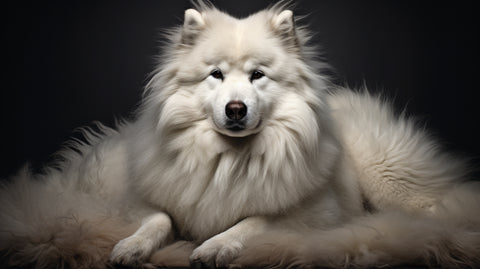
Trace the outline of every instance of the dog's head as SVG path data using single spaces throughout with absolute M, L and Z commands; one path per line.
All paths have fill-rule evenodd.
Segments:
M 152 88 L 163 88 L 160 99 L 162 100 L 162 117 L 173 116 L 167 111 L 177 111 L 175 122 L 180 123 L 181 118 L 192 124 L 202 120 L 208 123 L 214 131 L 230 137 L 244 137 L 261 132 L 267 126 L 292 117 L 307 118 L 312 115 L 297 115 L 316 109 L 319 102 L 317 94 L 311 88 L 322 88 L 321 81 L 308 59 L 310 50 L 305 44 L 308 37 L 303 29 L 296 29 L 292 11 L 276 7 L 262 11 L 242 19 L 232 17 L 212 7 L 200 6 L 200 9 L 186 9 L 183 26 L 173 31 L 172 42 L 169 46 L 161 69 L 150 83 Z M 182 128 L 188 123 L 181 122 Z

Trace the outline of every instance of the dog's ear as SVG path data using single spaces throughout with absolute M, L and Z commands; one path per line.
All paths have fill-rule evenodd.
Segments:
M 293 14 L 294 13 L 290 10 L 285 10 L 280 13 L 274 17 L 272 22 L 275 30 L 280 33 L 286 34 L 290 34 L 294 33 L 295 29 Z
M 295 30 L 295 23 L 292 10 L 284 10 L 272 18 L 272 26 L 275 32 L 282 38 L 286 45 L 293 46 L 297 46 L 298 42 Z
M 185 12 L 184 18 L 184 22 L 182 32 L 182 43 L 188 45 L 192 45 L 194 42 L 196 38 L 204 27 L 205 26 L 205 22 L 201 13 L 194 9 L 187 9 Z

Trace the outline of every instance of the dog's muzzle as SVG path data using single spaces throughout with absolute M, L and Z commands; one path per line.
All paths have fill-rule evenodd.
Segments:
M 230 101 L 225 107 L 225 114 L 227 118 L 226 124 L 225 126 L 228 130 L 233 131 L 241 131 L 245 129 L 246 127 L 245 122 L 245 118 L 247 114 L 247 108 L 246 104 L 241 101 Z

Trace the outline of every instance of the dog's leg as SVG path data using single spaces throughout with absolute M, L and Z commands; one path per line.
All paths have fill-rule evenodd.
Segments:
M 245 241 L 265 231 L 267 226 L 267 220 L 261 217 L 250 217 L 243 220 L 229 229 L 205 241 L 204 243 L 194 250 L 190 258 L 191 263 L 202 263 L 212 268 L 214 267 L 218 268 L 225 267 L 235 258 L 243 247 Z
M 132 235 L 118 242 L 112 251 L 110 259 L 112 263 L 131 266 L 140 266 L 152 253 L 155 250 L 163 243 L 171 231 L 172 225 L 170 217 L 167 214 L 160 212 L 149 216 L 143 220 L 140 228 Z

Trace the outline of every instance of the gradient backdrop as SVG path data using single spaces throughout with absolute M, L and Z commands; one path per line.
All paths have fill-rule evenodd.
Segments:
M 38 1 L 3 4 L 1 20 L 2 33 L 1 128 L 1 165 L 0 178 L 4 178 L 17 170 L 28 160 L 36 170 L 42 164 L 51 160 L 52 155 L 73 133 L 76 127 L 88 125 L 97 120 L 112 127 L 116 118 L 129 118 L 138 103 L 149 72 L 153 70 L 159 42 L 159 30 L 182 22 L 183 11 L 190 6 L 189 1 L 150 1 Z M 472 2 L 442 4 L 437 1 L 366 1 L 312 1 L 304 0 L 297 3 L 296 14 L 310 16 L 304 20 L 317 34 L 314 40 L 322 45 L 325 56 L 333 67 L 337 82 L 355 87 L 365 84 L 374 92 L 383 92 L 393 100 L 399 112 L 406 106 L 409 115 L 414 115 L 449 149 L 475 160 L 478 167 L 480 151 L 480 131 L 478 91 L 479 71 L 478 13 Z M 237 16 L 245 16 L 269 5 L 272 1 L 249 0 L 245 1 L 213 1 L 221 8 Z

